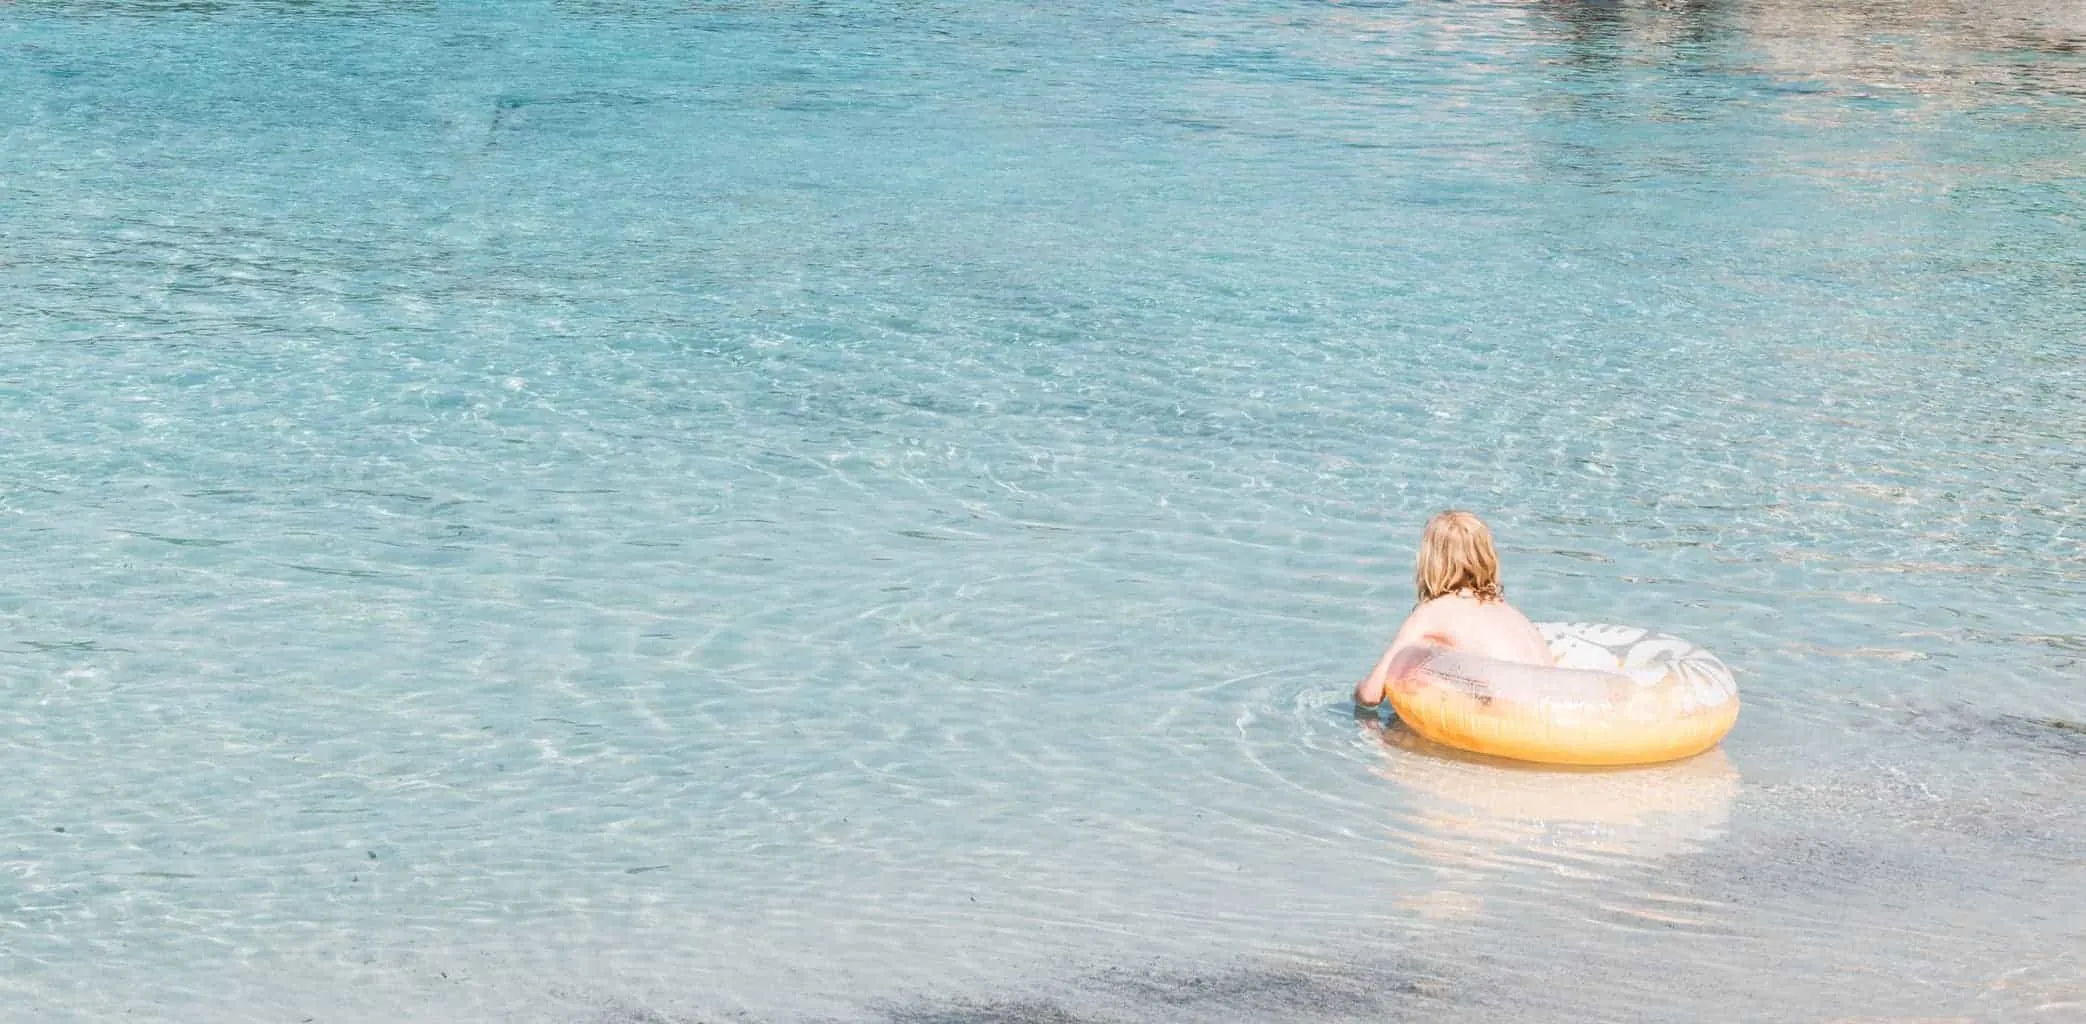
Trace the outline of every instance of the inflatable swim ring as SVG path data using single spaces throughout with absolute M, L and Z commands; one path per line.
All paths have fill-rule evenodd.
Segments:
M 1708 651 L 1685 640 L 1636 628 L 1582 623 L 1539 623 L 1539 628 L 1558 665 L 1554 668 L 1506 662 L 1439 647 L 1429 648 L 1389 681 L 1387 696 L 1401 720 L 1426 739 L 1479 753 L 1525 761 L 1580 765 L 1627 765 L 1673 760 L 1697 754 L 1717 744 L 1735 723 L 1739 710 L 1737 686 L 1728 668 Z

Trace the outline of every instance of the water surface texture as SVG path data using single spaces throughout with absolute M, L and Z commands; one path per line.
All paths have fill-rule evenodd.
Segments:
M 2086 149 L 2086 10 L 2067 0 L 1116 4 L 15 2 L 0 9 L 0 1017 L 10 1021 L 1187 1021 L 1294 1020 L 2086 1019 Z M 1685 764 L 1631 772 L 1538 772 L 1447 758 L 1355 717 L 1346 696 L 1408 606 L 1410 553 L 1426 515 L 1453 504 L 1488 515 L 1503 543 L 1509 594 L 1535 616 L 1653 626 L 1709 646 L 1738 671 L 1747 711 L 1723 749 Z

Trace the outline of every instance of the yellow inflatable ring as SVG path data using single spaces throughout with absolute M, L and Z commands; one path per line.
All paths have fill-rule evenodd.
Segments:
M 1688 757 L 1713 747 L 1732 729 L 1740 710 L 1736 683 L 1729 669 L 1711 653 L 1685 640 L 1636 628 L 1582 623 L 1538 623 L 1557 663 L 1556 668 L 1510 663 L 1440 647 L 1428 648 L 1390 679 L 1386 694 L 1400 718 L 1425 739 L 1484 754 L 1532 762 L 1580 765 L 1644 764 Z

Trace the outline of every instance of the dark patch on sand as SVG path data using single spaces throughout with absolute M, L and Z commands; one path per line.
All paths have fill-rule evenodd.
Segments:
M 1371 1021 L 1436 1020 L 1449 1009 L 1447 983 L 1441 979 L 1400 966 L 1373 967 L 1327 962 L 1282 962 L 1252 964 L 1205 972 L 1108 968 L 1066 983 L 1061 994 L 990 999 L 927 999 L 884 1009 L 879 1019 L 890 1024 L 1120 1024 L 1152 1020 L 1225 1022 L 1247 1020 Z
M 2033 718 L 2024 716 L 2004 715 L 1993 720 L 1995 730 L 2012 738 L 2025 742 L 2038 749 L 2073 756 L 2086 756 L 2086 724 L 2059 718 Z
M 1956 743 L 1965 742 L 2019 748 L 2068 756 L 2086 755 L 2086 723 L 2067 718 L 2004 714 L 1992 715 L 1970 707 L 1948 706 L 1944 707 L 1906 707 L 1887 713 L 1885 718 L 1918 735 Z
M 905 1002 L 864 1007 L 860 1016 L 785 1022 L 789 1024 L 842 1024 L 858 1020 L 888 1024 L 1134 1024 L 1147 1021 L 1220 1022 L 1263 1020 L 1386 1022 L 1442 1020 L 1455 1011 L 1445 979 L 1402 963 L 1380 966 L 1299 960 L 1255 962 L 1211 971 L 1147 970 L 1112 966 L 1049 985 L 1049 991 L 919 997 Z M 573 1024 L 720 1024 L 738 1017 L 686 1017 L 654 1010 L 612 1006 Z
M 720 1022 L 699 1018 L 672 1016 L 646 1010 L 616 1009 L 584 1020 L 584 1024 L 722 1024 Z
M 1119 970 L 1103 972 L 1096 981 L 1137 1003 L 1173 1007 L 1204 1007 L 1278 1016 L 1302 1015 L 1317 1019 L 1359 1015 L 1378 1016 L 1399 1003 L 1431 998 L 1447 988 L 1437 979 L 1416 977 L 1408 973 L 1343 966 L 1298 964 L 1243 967 L 1222 972 L 1202 974 L 1167 973 L 1137 974 Z
M 1014 1000 L 992 1001 L 953 1000 L 940 1003 L 924 1003 L 891 1011 L 883 1019 L 894 1024 L 1117 1024 L 1122 1019 L 1076 1013 L 1048 1000 Z

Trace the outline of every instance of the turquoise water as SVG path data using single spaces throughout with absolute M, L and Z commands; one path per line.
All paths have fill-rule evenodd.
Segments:
M 2057 1021 L 2086 1015 L 2086 18 L 2073 3 L 1473 3 L 1142 5 L 20 2 L 0 11 L 0 1019 L 31 1021 L 592 1021 L 1651 1020 L 1915 1015 Z M 1620 773 L 1541 773 L 1447 759 L 1356 720 L 1345 699 L 1405 610 L 1419 524 L 1447 504 L 1485 513 L 1502 539 L 1510 596 L 1536 617 L 1650 625 L 1708 645 L 1739 672 L 1747 712 L 1722 751 L 1679 766 Z

